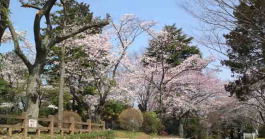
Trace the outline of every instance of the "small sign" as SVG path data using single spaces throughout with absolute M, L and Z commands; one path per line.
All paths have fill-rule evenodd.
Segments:
M 37 128 L 35 127 L 37 127 L 37 123 L 38 123 L 36 119 L 29 119 L 29 127 Z

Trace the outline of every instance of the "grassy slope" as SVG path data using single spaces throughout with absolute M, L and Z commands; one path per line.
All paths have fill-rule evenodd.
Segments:
M 123 138 L 136 139 L 147 139 L 151 138 L 151 136 L 146 134 L 143 132 L 135 132 L 120 130 L 116 130 L 114 131 L 115 137 L 119 138 Z
M 114 130 L 115 137 L 118 139 L 120 138 L 123 139 L 145 139 L 160 138 L 177 138 L 177 136 L 165 136 L 167 137 L 153 135 L 149 135 L 143 132 L 134 132 L 122 130 Z
M 143 132 L 134 132 L 122 130 L 114 130 L 115 139 L 150 139 L 154 138 L 158 139 L 169 138 L 178 138 L 175 136 L 165 136 L 149 135 Z M 48 139 L 51 137 L 47 134 L 41 134 L 41 137 L 38 137 L 34 135 L 29 135 L 31 136 L 26 139 L 38 138 L 39 139 Z M 66 137 L 70 139 L 74 139 L 80 137 L 81 137 L 85 134 L 76 134 L 73 136 L 65 134 L 67 135 L 63 136 Z M 13 136 L 12 139 L 22 139 L 20 138 L 24 135 L 20 134 L 20 135 L 17 134 Z M 62 136 L 58 135 L 55 135 L 55 138 L 58 139 L 63 139 L 63 137 Z M 0 139 L 5 139 L 8 137 L 4 136 L 0 136 Z M 84 139 L 83 137 L 82 139 Z

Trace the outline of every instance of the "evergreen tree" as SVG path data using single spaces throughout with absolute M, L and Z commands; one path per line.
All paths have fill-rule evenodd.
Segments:
M 0 1 L 0 43 L 1 45 L 1 40 L 5 31 L 7 27 L 7 18 L 9 11 L 8 9 L 9 7 L 10 0 L 2 0 L 4 1 Z
M 250 95 L 259 88 L 260 89 L 264 88 L 263 82 L 265 78 L 264 74 L 265 72 L 265 37 L 264 39 L 265 31 L 265 0 L 246 0 L 241 2 L 236 8 L 234 12 L 234 16 L 236 17 L 236 26 L 229 34 L 225 35 L 229 49 L 227 50 L 229 59 L 223 61 L 224 65 L 230 67 L 232 72 L 237 76 L 237 80 L 231 82 L 226 86 L 226 90 L 235 95 L 242 100 L 244 100 Z
M 149 43 L 149 47 L 145 53 L 146 57 L 155 58 L 157 62 L 161 62 L 164 61 L 168 64 L 174 67 L 178 65 L 188 57 L 194 54 L 200 54 L 200 53 L 199 49 L 195 46 L 192 45 L 191 42 L 193 38 L 186 35 L 182 33 L 182 29 L 178 29 L 175 25 L 168 25 L 163 28 L 162 32 L 158 36 L 153 38 Z M 146 60 L 144 60 L 144 63 L 146 64 L 150 63 Z

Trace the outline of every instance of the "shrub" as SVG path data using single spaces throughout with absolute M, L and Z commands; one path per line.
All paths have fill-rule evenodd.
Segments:
M 156 133 L 154 134 L 158 133 L 163 130 L 163 126 L 161 120 L 158 118 L 156 113 L 154 112 L 145 112 L 143 115 L 144 120 L 143 123 L 142 130 L 147 133 Z
M 258 134 L 259 132 L 259 137 L 265 137 L 265 126 L 261 126 L 259 129 Z
M 132 131 L 139 130 L 141 128 L 143 121 L 143 117 L 142 113 L 138 110 L 133 108 L 130 108 L 125 110 L 119 115 L 119 119 L 120 127 L 123 129 Z
M 121 102 L 117 101 L 107 101 L 105 105 L 104 106 L 104 110 L 102 116 L 103 120 L 107 121 L 116 120 L 117 120 L 120 113 L 125 109 L 126 109 L 127 106 Z
M 82 122 L 82 120 L 78 113 L 71 111 L 64 111 L 63 114 L 63 121 L 66 122 L 70 122 L 70 119 L 73 118 L 75 122 Z M 58 122 L 58 114 L 54 116 L 56 122 L 57 120 Z M 69 124 L 64 124 L 63 127 L 65 128 L 69 127 Z M 81 126 L 79 125 L 77 126 L 75 127 L 77 128 L 81 128 Z
M 202 121 L 200 120 L 196 117 L 194 118 L 186 119 L 186 121 L 184 127 L 185 135 L 186 137 L 201 138 L 206 138 L 207 134 L 206 132 L 207 132 L 205 127 L 208 125 L 203 125 Z
M 125 109 L 129 107 L 127 105 L 123 103 L 118 101 L 110 100 L 109 102 L 108 100 L 104 106 L 104 110 L 102 114 L 102 119 L 106 122 L 106 126 L 113 129 L 118 128 L 118 117 L 121 112 Z
M 177 135 L 179 134 L 178 131 L 179 127 L 178 124 L 179 126 L 179 121 L 174 117 L 167 117 L 163 119 L 163 124 L 165 127 L 165 131 L 169 134 Z

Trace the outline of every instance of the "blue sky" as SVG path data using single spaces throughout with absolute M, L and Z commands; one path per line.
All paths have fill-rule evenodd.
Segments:
M 165 25 L 170 25 L 175 23 L 177 27 L 182 28 L 184 33 L 190 36 L 199 36 L 200 34 L 198 28 L 200 28 L 200 22 L 196 19 L 195 19 L 179 6 L 180 0 L 78 0 L 90 4 L 90 8 L 96 17 L 97 16 L 105 17 L 106 13 L 109 13 L 114 20 L 118 20 L 123 14 L 128 13 L 137 15 L 140 18 L 144 20 L 152 20 L 157 22 L 159 24 L 155 27 L 158 31 Z M 12 0 L 11 3 L 12 20 L 14 23 L 17 30 L 27 31 L 28 37 L 33 42 L 33 34 L 32 32 L 34 15 L 36 11 L 32 9 L 26 8 L 21 8 L 18 0 Z M 144 36 L 134 44 L 136 48 L 142 51 L 147 45 L 148 38 Z M 231 74 L 228 69 L 222 68 L 223 71 L 219 74 L 219 77 L 224 80 L 232 79 L 230 77 Z M 201 50 L 204 57 L 206 57 L 212 54 L 208 49 L 197 44 Z M 3 52 L 9 51 L 10 49 L 9 45 L 4 45 L 7 47 L 0 47 L 0 51 Z M 217 62 L 211 65 L 212 66 L 218 65 Z

